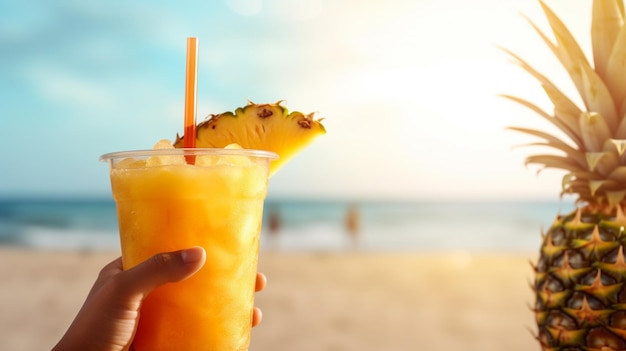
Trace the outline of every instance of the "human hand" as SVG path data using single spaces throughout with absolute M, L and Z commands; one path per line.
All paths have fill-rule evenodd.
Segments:
M 158 287 L 169 282 L 178 282 L 191 276 L 205 264 L 206 254 L 203 248 L 195 247 L 187 249 L 173 252 L 157 254 L 144 262 L 126 271 L 122 270 L 122 262 L 121 258 L 116 259 L 103 268 L 88 295 L 81 309 L 68 329 L 53 351 L 70 351 L 79 350 L 102 351 L 124 351 L 130 349 L 139 319 L 139 312 L 142 302 L 149 293 Z M 266 286 L 266 277 L 261 273 L 257 273 L 255 291 L 260 291 Z M 262 315 L 261 310 L 255 307 L 252 320 L 253 327 L 261 323 Z

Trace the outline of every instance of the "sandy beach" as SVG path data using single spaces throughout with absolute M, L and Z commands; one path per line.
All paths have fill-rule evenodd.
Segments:
M 264 322 L 254 330 L 250 351 L 399 351 L 403 350 L 526 351 L 539 349 L 529 330 L 533 328 L 533 317 L 528 306 L 533 300 L 529 285 L 532 274 L 528 259 L 534 259 L 534 254 L 510 254 L 453 252 L 441 253 L 328 253 L 262 252 L 259 265 L 270 281 L 265 291 L 257 294 L 256 303 L 264 312 Z M 117 256 L 115 252 L 40 251 L 5 247 L 0 249 L 0 350 L 13 351 L 49 350 L 64 332 L 78 310 L 101 267 Z

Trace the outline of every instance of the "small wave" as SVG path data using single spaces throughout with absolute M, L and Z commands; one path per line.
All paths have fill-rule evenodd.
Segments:
M 261 245 L 262 249 L 278 249 L 290 251 L 341 251 L 351 247 L 349 239 L 343 232 L 341 227 L 331 224 L 323 223 L 311 224 L 313 225 L 302 226 L 295 228 L 285 228 L 273 235 L 265 231 L 261 232 Z
M 97 250 L 119 249 L 120 244 L 117 232 L 101 230 L 60 229 L 39 227 L 27 227 L 22 230 L 19 237 L 15 238 L 18 243 L 30 247 L 42 249 Z

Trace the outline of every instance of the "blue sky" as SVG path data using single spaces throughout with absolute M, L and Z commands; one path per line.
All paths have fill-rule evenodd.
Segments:
M 25 195 L 107 196 L 109 189 L 106 165 L 98 162 L 98 155 L 113 151 L 149 148 L 159 139 L 172 138 L 182 130 L 186 36 L 199 37 L 198 118 L 242 106 L 249 99 L 259 103 L 285 100 L 288 109 L 319 113 L 329 132 L 271 178 L 270 197 L 348 197 L 433 199 L 468 198 L 558 198 L 561 172 L 544 172 L 538 177 L 522 164 L 527 151 L 511 147 L 531 140 L 503 129 L 508 125 L 536 126 L 541 118 L 497 96 L 498 92 L 519 95 L 549 107 L 539 85 L 516 66 L 496 46 L 511 48 L 571 91 L 562 69 L 523 17 L 528 16 L 542 28 L 547 28 L 538 1 L 528 0 L 389 0 L 385 1 L 319 0 L 128 1 L 87 2 L 76 0 L 4 0 L 0 7 L 0 196 Z M 545 0 L 572 29 L 587 50 L 591 1 Z

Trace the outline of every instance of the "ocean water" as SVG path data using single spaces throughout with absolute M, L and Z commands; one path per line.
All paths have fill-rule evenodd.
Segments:
M 356 249 L 367 251 L 434 251 L 455 250 L 478 251 L 535 251 L 539 246 L 541 229 L 548 227 L 557 214 L 571 211 L 575 207 L 569 202 L 522 201 L 518 202 L 396 202 L 288 201 L 266 200 L 261 243 L 261 250 L 302 251 L 339 251 Z M 67 199 L 62 200 L 6 199 L 0 201 L 0 244 L 44 249 L 83 250 L 107 250 L 119 248 L 115 203 L 109 199 L 89 200 Z M 349 210 L 355 212 L 356 238 L 351 236 L 346 224 Z M 278 223 L 270 229 L 270 222 Z

